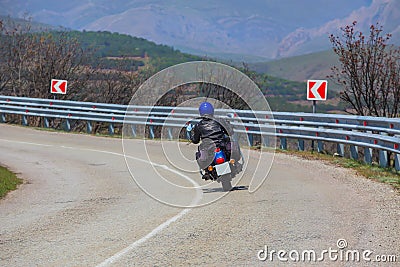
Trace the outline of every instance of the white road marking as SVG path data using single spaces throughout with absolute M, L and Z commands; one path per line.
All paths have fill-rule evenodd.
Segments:
M 96 266 L 99 267 L 107 266 L 113 263 L 126 254 L 130 252 L 160 232 L 167 227 L 172 223 L 176 221 L 182 217 L 192 209 L 188 208 L 183 210 L 180 213 L 173 217 L 168 220 L 157 227 L 148 234 L 140 239 L 134 242 L 130 245 L 124 249 L 115 254 L 101 263 Z
M 127 247 L 118 252 L 112 256 L 108 258 L 101 263 L 96 266 L 99 267 L 107 266 L 111 264 L 119 259 L 151 238 L 156 235 L 171 224 L 181 218 L 190 211 L 193 209 L 191 208 L 186 208 L 176 215 L 158 226 L 145 236 L 134 242 Z M 202 191 L 199 189 L 200 185 L 193 180 L 187 176 L 165 165 L 159 164 L 146 160 L 138 158 L 131 156 L 125 155 L 125 157 L 142 162 L 152 164 L 150 165 L 161 167 L 178 175 L 185 179 L 193 184 L 196 189 L 196 196 L 193 201 L 191 205 L 195 206 L 195 205 L 199 203 L 202 197 Z M 48 147 L 59 147 L 68 149 L 90 151 L 94 152 L 103 153 L 124 157 L 124 155 L 120 153 L 102 150 L 79 148 L 67 146 L 61 146 L 29 142 L 8 140 L 6 139 L 0 139 L 0 141 L 23 144 L 39 146 Z
M 0 141 L 2 141 L 10 143 L 24 144 L 31 145 L 39 146 L 48 147 L 54 147 L 54 145 L 44 144 L 34 143 L 22 141 L 17 141 L 4 139 L 0 139 Z

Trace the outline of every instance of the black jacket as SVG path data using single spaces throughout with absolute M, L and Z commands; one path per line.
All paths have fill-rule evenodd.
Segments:
M 203 116 L 200 122 L 195 125 L 191 132 L 191 140 L 194 144 L 198 144 L 202 140 L 202 146 L 207 146 L 212 144 L 218 146 L 222 144 L 228 140 L 231 133 L 231 128 L 228 122 L 222 121 L 223 120 L 217 121 L 214 117 L 208 116 Z

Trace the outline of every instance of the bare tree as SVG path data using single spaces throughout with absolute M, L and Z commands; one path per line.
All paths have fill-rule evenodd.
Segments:
M 104 65 L 98 65 L 91 78 L 90 84 L 88 87 L 92 93 L 89 100 L 99 102 L 105 103 L 128 104 L 131 99 L 141 84 L 147 79 L 148 79 L 153 72 L 149 71 L 126 70 L 123 63 L 124 59 L 123 57 L 119 59 L 116 59 L 117 63 L 112 69 L 108 68 Z
M 69 98 L 73 96 L 79 95 L 81 89 L 89 79 L 91 69 L 85 65 L 90 57 L 90 52 L 83 50 L 76 39 L 69 38 L 66 32 L 49 32 L 33 33 L 29 20 L 24 24 L 16 24 L 9 20 L 7 24 L 1 21 L 0 26 L 0 41 L 1 68 L 7 77 L 2 77 L 1 87 L 2 91 L 17 96 L 41 97 L 46 98 L 50 97 L 50 82 L 52 78 L 65 79 L 69 81 L 69 91 L 73 93 L 61 98 Z
M 50 82 L 52 78 L 69 80 L 67 95 L 58 96 L 59 99 L 71 99 L 78 100 L 84 93 L 82 89 L 88 80 L 90 75 L 94 70 L 85 64 L 91 55 L 88 51 L 84 51 L 76 40 L 68 37 L 67 32 L 35 32 L 32 30 L 30 20 L 18 24 L 10 19 L 9 20 L 0 22 L 0 68 L 2 73 L 0 77 L 0 93 L 8 95 L 44 98 L 48 98 L 52 97 L 50 93 Z M 28 122 L 32 125 L 39 126 L 41 121 L 40 118 L 30 117 Z M 57 128 L 61 123 L 58 119 L 51 122 Z
M 383 29 L 378 23 L 370 26 L 369 36 L 365 36 L 363 33 L 356 30 L 357 21 L 341 29 L 343 35 L 339 36 L 330 35 L 330 40 L 333 46 L 333 50 L 339 57 L 340 67 L 334 66 L 330 77 L 344 88 L 339 97 L 345 102 L 350 105 L 349 113 L 361 115 L 393 117 L 399 116 L 400 88 L 399 78 L 400 72 L 400 48 L 387 44 L 392 36 L 389 34 L 383 35 Z
M 10 19 L 6 21 L 0 20 L 0 94 L 41 98 L 52 98 L 50 91 L 50 82 L 52 78 L 68 80 L 68 91 L 66 95 L 58 95 L 57 99 L 66 99 L 109 103 L 128 104 L 130 100 L 143 81 L 153 74 L 154 70 L 148 67 L 140 70 L 134 69 L 127 69 L 123 63 L 130 59 L 120 58 L 115 66 L 102 65 L 94 62 L 102 62 L 102 59 L 95 58 L 93 50 L 83 49 L 76 39 L 70 37 L 67 31 L 53 32 L 43 30 L 39 33 L 32 30 L 30 20 L 20 24 Z M 40 126 L 40 118 L 29 118 L 29 124 Z M 72 129 L 84 129 L 85 124 L 73 122 Z M 52 127 L 57 127 L 61 126 L 61 120 L 51 120 Z M 96 130 L 105 127 L 95 127 Z

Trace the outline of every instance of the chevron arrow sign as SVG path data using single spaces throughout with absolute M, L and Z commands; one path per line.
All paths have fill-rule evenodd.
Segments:
M 326 100 L 327 98 L 327 80 L 308 80 L 307 83 L 307 100 Z
M 63 80 L 53 79 L 51 81 L 51 85 L 50 92 L 56 94 L 66 94 L 67 86 L 67 80 Z

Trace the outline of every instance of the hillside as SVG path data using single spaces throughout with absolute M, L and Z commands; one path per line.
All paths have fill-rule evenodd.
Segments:
M 215 1 L 211 0 L 197 1 L 175 0 L 117 0 L 113 1 L 103 0 L 79 0 L 61 1 L 39 0 L 2 0 L 0 4 L 0 14 L 19 16 L 26 12 L 38 21 L 77 30 L 107 31 L 123 33 L 144 38 L 159 44 L 166 44 L 182 51 L 203 56 L 210 56 L 232 60 L 234 55 L 235 59 L 246 60 L 263 58 L 264 60 L 275 59 L 321 51 L 329 49 L 329 33 L 337 33 L 339 28 L 357 20 L 363 31 L 367 30 L 369 26 L 377 21 L 384 25 L 387 32 L 393 34 L 393 41 L 399 42 L 400 32 L 400 1 L 396 0 L 324 0 L 318 1 L 312 0 L 292 1 L 294 0 L 269 1 L 250 0 L 246 1 L 232 0 Z
M 58 40 L 76 40 L 83 53 L 81 58 L 88 58 L 82 64 L 92 67 L 84 69 L 88 72 L 83 80 L 88 86 L 83 94 L 79 85 L 75 88 L 76 92 L 72 97 L 77 100 L 82 98 L 100 102 L 108 101 L 122 104 L 131 94 L 125 89 L 134 84 L 138 86 L 146 79 L 156 72 L 173 65 L 189 61 L 204 60 L 200 57 L 181 52 L 169 46 L 156 44 L 145 39 L 119 33 L 87 31 L 51 31 L 47 28 L 46 32 L 39 32 L 35 31 L 30 34 L 26 34 L 24 38 L 28 38 L 26 43 L 32 45 L 31 49 L 36 52 L 31 55 L 30 60 L 35 61 L 35 56 L 43 56 L 44 50 L 36 50 L 35 41 L 44 44 L 47 37 L 49 44 Z M 250 77 L 257 83 L 269 102 L 273 110 L 280 111 L 311 111 L 311 103 L 305 101 L 305 83 L 301 81 L 297 82 L 275 77 L 268 69 L 266 73 L 258 73 L 239 67 L 238 68 Z M 337 103 L 328 101 L 329 105 L 321 105 L 319 112 L 337 110 Z M 24 77 L 26 88 L 29 92 L 30 81 L 38 81 L 34 76 Z M 40 76 L 41 89 L 48 83 L 48 77 Z M 135 77 L 140 79 L 130 85 L 126 85 Z M 4 94 L 12 91 L 12 84 L 10 84 Z M 31 72 L 19 71 L 31 75 L 35 75 L 32 68 Z M 53 63 L 45 63 L 43 67 L 50 67 Z M 7 56 L 7 46 L 3 46 L 4 52 Z M 117 88 L 121 92 L 116 92 L 111 88 Z M 74 79 L 79 80 L 79 72 Z M 47 60 L 50 60 L 58 55 L 54 55 Z M 46 97 L 44 94 L 36 97 Z M 106 95 L 103 90 L 108 90 Z M 13 21 L 17 24 L 21 21 Z M 64 41 L 57 44 L 65 44 Z M 7 76 L 7 70 L 3 73 Z M 329 94 L 329 98 L 335 95 Z M 3 34 L 0 38 L 5 38 Z
M 179 63 L 197 60 L 201 60 L 200 57 L 181 52 L 171 47 L 164 45 L 159 45 L 142 38 L 134 37 L 124 34 L 106 32 L 82 31 L 72 31 L 67 34 L 72 38 L 76 38 L 83 48 L 84 49 L 94 49 L 94 56 L 100 59 L 105 63 L 112 67 L 113 63 L 118 59 L 125 59 L 125 61 L 130 61 L 134 67 L 143 66 L 146 64 L 150 64 L 157 70 L 159 70 Z
M 326 51 L 292 57 L 272 61 L 249 64 L 250 68 L 255 71 L 261 73 L 266 73 L 272 76 L 278 77 L 289 80 L 303 82 L 309 79 L 326 79 L 329 74 L 331 69 L 334 65 L 339 66 L 338 56 L 331 50 L 326 50 Z M 333 86 L 332 88 L 336 90 L 339 88 Z
M 321 72 L 322 73 L 330 68 L 321 68 L 334 60 L 333 53 L 327 52 L 310 55 L 291 58 L 278 61 L 256 64 L 253 66 L 259 66 L 258 73 L 251 72 L 247 74 L 253 77 L 269 102 L 272 109 L 276 111 L 301 111 L 310 112 L 312 103 L 306 100 L 306 88 L 305 79 L 301 79 L 302 74 Z M 184 53 L 164 45 L 159 45 L 142 38 L 133 37 L 128 35 L 108 32 L 73 31 L 68 34 L 73 38 L 77 38 L 84 48 L 84 49 L 95 48 L 95 55 L 98 59 L 105 60 L 110 68 L 114 67 L 115 58 L 125 57 L 131 62 L 130 66 L 143 66 L 146 64 L 153 67 L 158 70 L 180 63 L 196 60 L 204 60 L 200 57 Z M 319 103 L 318 111 L 323 112 L 337 111 L 342 108 L 337 106 L 338 102 L 335 93 L 329 93 L 327 103 Z M 296 75 L 297 81 L 293 79 L 291 72 Z M 282 75 L 287 72 L 289 75 Z
M 51 30 L 52 31 L 61 30 L 65 30 L 65 28 L 35 21 L 28 17 L 17 18 L 4 15 L 0 15 L 0 20 L 3 22 L 3 26 L 7 27 L 8 30 L 13 30 L 11 29 L 20 28 L 25 29 L 30 28 L 30 31 L 34 32 L 38 32 Z

